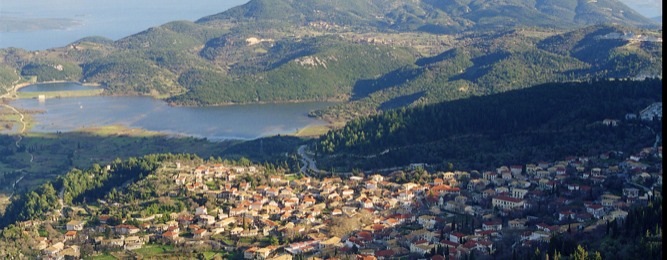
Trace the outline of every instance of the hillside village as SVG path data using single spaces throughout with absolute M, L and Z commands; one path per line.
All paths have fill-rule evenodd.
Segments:
M 279 173 L 270 176 L 262 166 L 233 166 L 217 163 L 190 165 L 175 162 L 152 179 L 159 179 L 168 176 L 169 186 L 161 200 L 186 200 L 190 198 L 207 198 L 204 204 L 193 203 L 179 212 L 162 212 L 147 216 L 138 212 L 129 212 L 129 219 L 101 213 L 113 208 L 126 208 L 128 203 L 110 200 L 99 200 L 96 206 L 66 206 L 67 216 L 60 211 L 51 212 L 47 221 L 28 221 L 17 224 L 28 233 L 35 234 L 47 224 L 60 231 L 54 234 L 34 236 L 34 249 L 42 251 L 44 259 L 79 258 L 81 254 L 92 255 L 107 252 L 117 256 L 137 256 L 133 251 L 156 244 L 172 245 L 178 247 L 199 247 L 230 252 L 229 257 L 252 259 L 290 259 L 307 256 L 328 259 L 346 257 L 362 259 L 384 259 L 412 256 L 416 258 L 461 259 L 471 254 L 483 256 L 495 253 L 506 237 L 518 238 L 509 243 L 519 247 L 547 241 L 556 234 L 567 232 L 593 232 L 608 221 L 625 219 L 629 208 L 647 203 L 650 197 L 661 197 L 661 192 L 653 188 L 662 186 L 662 146 L 646 148 L 635 154 L 625 155 L 611 151 L 595 157 L 568 157 L 561 161 L 531 163 L 523 165 L 500 166 L 490 171 L 456 171 L 429 173 L 421 167 L 408 173 L 399 171 L 386 175 L 374 174 L 366 176 L 358 174 L 345 179 L 333 176 L 319 178 Z M 604 186 L 608 179 L 622 180 L 619 191 Z
M 485 259 L 546 243 L 562 234 L 599 234 L 605 229 L 610 233 L 610 223 L 624 222 L 633 208 L 649 205 L 662 197 L 662 148 L 659 139 L 651 146 L 631 154 L 611 150 L 592 157 L 570 156 L 558 161 L 535 162 L 519 165 L 500 165 L 494 169 L 463 171 L 431 171 L 427 164 L 414 164 L 400 170 L 384 173 L 342 175 L 317 173 L 295 174 L 274 166 L 213 160 L 168 161 L 144 179 L 122 185 L 94 202 L 63 200 L 63 190 L 59 196 L 60 209 L 44 213 L 42 220 L 20 221 L 17 225 L 30 239 L 29 248 L 41 252 L 42 259 L 67 259 L 97 256 L 140 259 L 153 250 L 168 248 L 177 255 L 203 258 L 258 259 L 300 259 L 307 258 L 330 259 L 468 259 L 473 256 Z M 627 114 L 624 120 L 606 119 L 598 123 L 611 127 L 633 120 L 656 121 L 662 120 L 661 103 L 650 104 L 637 115 Z M 647 232 L 647 238 L 661 235 L 657 227 L 655 233 Z M 113 171 L 109 165 L 99 171 Z M 209 252 L 208 256 L 195 253 Z

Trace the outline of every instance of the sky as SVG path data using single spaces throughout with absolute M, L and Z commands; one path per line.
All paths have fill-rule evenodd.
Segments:
M 37 50 L 63 46 L 87 36 L 101 36 L 116 40 L 174 20 L 186 20 L 193 21 L 205 16 L 215 14 L 246 2 L 250 0 L 0 0 L 0 48 L 17 47 L 32 50 Z M 53 26 L 54 22 L 39 20 L 52 18 L 74 20 L 76 24 L 60 30 L 46 30 L 39 27 L 45 24 Z M 20 25 L 34 25 L 32 30 L 17 30 L 11 27 L 12 20 L 18 20 Z
M 620 1 L 639 12 L 641 14 L 649 18 L 657 17 L 662 15 L 662 0 L 620 0 Z

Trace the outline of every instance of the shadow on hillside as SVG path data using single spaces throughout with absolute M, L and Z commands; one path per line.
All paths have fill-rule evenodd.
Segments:
M 202 138 L 157 136 L 137 136 L 119 135 L 101 136 L 87 133 L 69 132 L 25 136 L 19 147 L 15 146 L 16 136 L 0 135 L 0 192 L 12 193 L 11 185 L 23 176 L 16 188 L 17 191 L 29 190 L 68 171 L 73 168 L 85 169 L 94 164 L 106 165 L 118 158 L 122 160 L 131 157 L 139 157 L 150 154 L 161 153 L 182 154 L 194 154 L 202 158 L 218 157 L 232 159 L 244 157 L 256 162 L 273 161 L 285 161 L 287 157 L 285 154 L 294 153 L 296 147 L 305 140 L 289 136 L 277 136 L 248 141 L 233 140 L 217 142 L 212 142 Z
M 358 100 L 367 97 L 371 94 L 375 92 L 390 88 L 395 87 L 414 79 L 418 77 L 421 72 L 419 69 L 406 68 L 402 68 L 388 73 L 376 79 L 368 79 L 358 80 L 353 87 L 352 94 L 352 100 Z

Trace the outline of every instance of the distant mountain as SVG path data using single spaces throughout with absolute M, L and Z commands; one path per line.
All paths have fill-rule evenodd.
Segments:
M 460 0 L 448 1 L 426 0 L 373 0 L 369 1 L 341 0 L 324 1 L 318 0 L 255 0 L 222 13 L 199 19 L 199 24 L 220 21 L 250 21 L 261 24 L 284 23 L 300 25 L 307 25 L 313 23 L 324 23 L 334 26 L 347 26 L 359 29 L 375 30 L 422 31 L 437 33 L 454 33 L 466 30 L 501 28 L 509 26 L 530 26 L 568 28 L 605 23 L 632 26 L 655 26 L 654 22 L 646 18 L 617 0 L 594 1 L 584 0 L 504 0 L 500 1 L 484 0 Z
M 660 32 L 636 27 L 650 27 L 655 24 L 615 0 L 599 1 L 579 0 L 505 0 L 501 1 L 463 0 L 448 1 L 416 0 L 252 0 L 246 4 L 195 22 L 175 21 L 114 41 L 99 37 L 87 37 L 65 47 L 33 52 L 13 48 L 0 50 L 0 87 L 8 87 L 20 76 L 34 78 L 38 81 L 63 80 L 102 83 L 107 94 L 165 96 L 170 103 L 184 105 L 215 105 L 237 103 L 302 101 L 309 100 L 352 100 L 339 107 L 313 114 L 333 119 L 347 119 L 401 106 L 425 104 L 528 87 L 541 83 L 613 77 L 661 76 L 662 46 L 651 40 L 661 36 Z
M 660 24 L 662 24 L 662 16 L 663 15 L 651 18 L 652 20 Z

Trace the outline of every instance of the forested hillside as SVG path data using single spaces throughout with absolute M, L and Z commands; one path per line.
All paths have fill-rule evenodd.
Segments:
M 638 112 L 654 102 L 662 102 L 662 80 L 649 79 L 644 81 L 601 81 L 590 83 L 552 83 L 504 93 L 406 109 L 387 111 L 379 115 L 351 120 L 343 129 L 332 131 L 320 138 L 312 147 L 321 155 L 317 163 L 324 163 L 329 167 L 340 165 L 370 169 L 414 163 L 436 164 L 454 162 L 463 168 L 474 166 L 478 167 L 558 158 L 570 155 L 594 155 L 613 150 L 629 150 L 653 145 L 655 135 L 661 128 L 658 122 L 645 127 L 643 122 L 623 120 L 626 114 Z M 621 120 L 618 127 L 612 127 L 602 124 L 605 119 Z
M 19 198 L 13 201 L 0 219 L 0 226 L 5 227 L 18 221 L 37 219 L 45 219 L 49 216 L 43 214 L 61 207 L 58 201 L 58 195 L 56 190 L 63 190 L 63 203 L 87 200 L 94 201 L 101 198 L 106 194 L 120 186 L 118 185 L 130 181 L 136 181 L 157 170 L 158 162 L 177 157 L 166 155 L 152 155 L 141 158 L 131 158 L 126 161 L 118 160 L 111 164 L 110 169 L 104 169 L 97 164 L 84 171 L 75 169 L 60 177 L 54 182 L 47 182 L 36 190 L 21 194 Z

